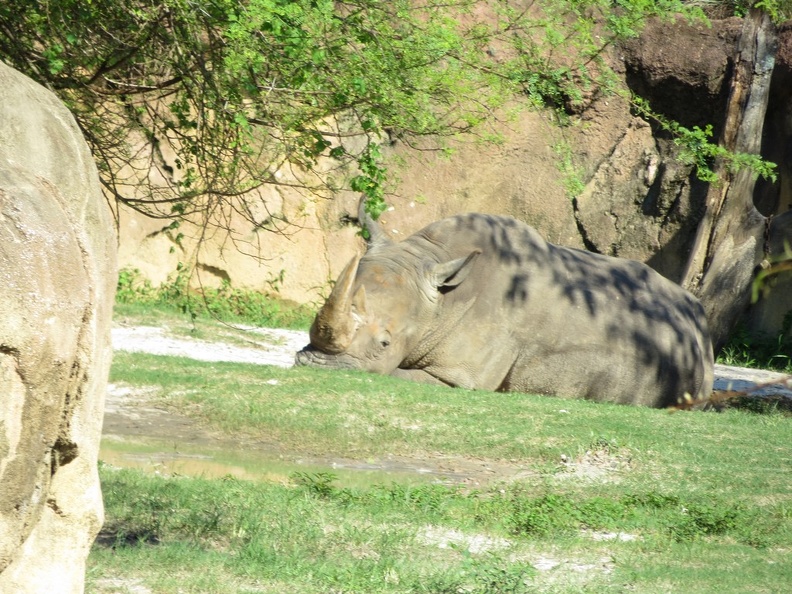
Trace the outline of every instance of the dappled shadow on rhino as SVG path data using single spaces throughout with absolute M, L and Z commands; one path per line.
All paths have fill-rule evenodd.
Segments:
M 296 364 L 366 370 L 421 381 L 475 389 L 524 392 L 662 407 L 673 405 L 684 399 L 702 399 L 710 396 L 713 380 L 713 354 L 703 308 L 693 296 L 641 263 L 548 244 L 533 228 L 512 218 L 480 214 L 459 215 L 433 223 L 400 243 L 391 241 L 361 207 L 359 216 L 370 237 L 366 253 L 348 263 L 310 330 L 310 344 L 297 354 Z

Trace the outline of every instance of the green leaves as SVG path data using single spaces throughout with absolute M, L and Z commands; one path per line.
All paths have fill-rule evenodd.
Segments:
M 729 172 L 735 172 L 741 169 L 747 169 L 755 175 L 771 181 L 776 181 L 776 164 L 762 159 L 759 155 L 743 153 L 734 153 L 712 141 L 713 131 L 712 125 L 706 125 L 703 129 L 698 126 L 688 128 L 675 121 L 666 118 L 652 109 L 646 100 L 636 96 L 631 96 L 631 103 L 638 114 L 647 119 L 653 120 L 664 130 L 672 135 L 674 142 L 681 150 L 679 158 L 684 162 L 695 166 L 697 176 L 700 180 L 711 183 L 716 182 L 718 178 L 712 167 L 716 159 L 723 160 Z
M 754 3 L 754 7 L 762 10 L 768 13 L 775 24 L 780 24 L 789 19 L 792 18 L 792 0 L 760 0 Z M 748 2 L 742 2 L 738 4 L 745 4 Z
M 648 18 L 703 17 L 696 4 L 677 0 L 537 0 L 528 11 L 509 0 L 426 0 L 418 4 L 410 0 L 208 0 L 197 5 L 191 0 L 139 0 L 45 1 L 7 0 L 0 4 L 0 54 L 17 68 L 56 91 L 72 109 L 96 157 L 106 186 L 120 201 L 155 216 L 190 213 L 223 227 L 231 216 L 245 216 L 258 225 L 241 195 L 264 184 L 288 183 L 324 193 L 349 188 L 366 195 L 372 215 L 382 211 L 388 174 L 375 147 L 385 138 L 428 136 L 438 139 L 477 130 L 518 94 L 528 98 L 529 107 L 552 107 L 560 114 L 576 109 L 596 89 L 612 90 L 616 78 L 601 56 L 609 46 L 638 34 Z M 688 129 L 666 122 L 703 179 L 712 175 L 707 165 L 716 157 L 771 178 L 773 167 L 752 156 L 728 154 L 713 144 L 707 129 Z M 788 14 L 789 0 L 764 0 L 756 5 L 775 15 Z M 144 136 L 151 153 L 131 154 L 128 140 Z M 331 182 L 321 160 L 328 157 L 336 161 Z M 153 161 L 162 170 L 160 177 L 143 174 Z M 173 204 L 189 203 L 191 207 L 173 212 Z M 285 167 L 295 179 L 281 176 Z M 176 155 L 168 164 L 165 155 Z
M 350 180 L 350 188 L 365 195 L 366 199 L 366 211 L 376 220 L 387 208 L 384 198 L 384 184 L 386 180 L 386 169 L 380 165 L 381 155 L 379 146 L 375 144 L 370 144 L 363 151 L 357 161 L 361 173 Z
M 61 57 L 64 52 L 64 48 L 60 44 L 56 44 L 44 50 L 43 55 L 47 62 L 50 74 L 55 75 L 60 74 L 66 64 Z
M 361 0 L 335 2 L 328 0 L 211 0 L 198 7 L 188 0 L 165 0 L 161 2 L 101 0 L 48 3 L 11 0 L 0 7 L 0 52 L 19 68 L 54 89 L 72 106 L 103 171 L 107 187 L 131 207 L 158 216 L 190 213 L 225 220 L 230 212 L 249 213 L 234 201 L 246 191 L 266 183 L 282 183 L 276 173 L 287 162 L 307 172 L 318 171 L 322 157 L 334 159 L 343 175 L 342 187 L 353 187 L 370 197 L 375 212 L 384 208 L 385 170 L 374 147 L 388 131 L 395 135 L 442 135 L 470 128 L 484 119 L 503 89 L 497 76 L 481 68 L 482 40 L 491 30 L 480 23 L 468 27 L 459 23 L 478 2 L 465 0 L 449 5 L 439 0 L 425 2 Z M 117 173 L 142 171 L 150 165 L 144 153 L 131 155 L 125 140 L 140 134 L 150 143 L 155 164 L 174 154 L 173 162 L 161 164 L 165 184 L 133 172 L 125 179 Z M 292 181 L 309 189 L 322 190 L 322 174 Z M 191 208 L 175 210 L 170 205 L 187 203 Z

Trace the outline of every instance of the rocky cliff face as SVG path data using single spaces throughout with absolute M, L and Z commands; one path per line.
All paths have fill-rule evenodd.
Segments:
M 110 326 L 116 279 L 116 241 L 110 212 L 103 197 L 94 161 L 69 111 L 51 93 L 0 62 L 0 216 L 0 501 L 0 591 L 18 594 L 75 593 L 83 591 L 85 559 L 102 522 L 103 512 L 97 467 L 105 388 L 111 359 Z
M 397 239 L 445 215 L 471 211 L 513 215 L 536 227 L 552 242 L 645 261 L 667 277 L 679 282 L 703 211 L 708 187 L 693 176 L 692 167 L 679 161 L 679 148 L 657 126 L 633 114 L 627 101 L 617 96 L 593 95 L 572 114 L 572 125 L 561 128 L 553 124 L 549 115 L 529 110 L 496 126 L 504 139 L 501 145 L 456 142 L 451 156 L 413 151 L 395 142 L 385 151 L 400 179 L 388 201 L 394 207 L 383 216 L 384 227 Z M 176 261 L 194 257 L 205 279 L 226 279 L 237 285 L 271 289 L 275 277 L 282 296 L 306 303 L 317 299 L 330 278 L 334 278 L 359 245 L 347 221 L 354 216 L 357 196 L 343 193 L 331 201 L 302 196 L 292 191 L 273 189 L 266 202 L 290 221 L 289 231 L 300 231 L 284 238 L 255 229 L 236 229 L 239 238 L 250 240 L 259 259 L 243 258 L 227 244 L 210 243 L 198 250 L 188 241 L 176 245 L 161 223 L 125 215 L 121 222 L 121 265 L 138 267 L 157 282 L 175 269 Z M 712 26 L 657 22 L 650 25 L 639 40 L 614 50 L 611 60 L 629 88 L 647 99 L 656 111 L 689 127 L 712 124 L 716 140 L 722 128 L 742 19 L 730 18 L 712 21 Z M 758 182 L 754 198 L 758 210 L 768 218 L 792 209 L 792 81 L 790 76 L 792 27 L 782 27 L 761 153 L 779 164 L 777 183 Z M 769 293 L 752 318 L 762 330 L 777 331 L 789 307 Z M 565 188 L 577 184 L 573 197 Z M 773 282 L 785 283 L 783 275 Z

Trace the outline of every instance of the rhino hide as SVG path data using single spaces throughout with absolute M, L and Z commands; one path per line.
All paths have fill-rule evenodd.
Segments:
M 296 364 L 364 370 L 420 381 L 474 389 L 524 392 L 659 407 L 674 405 L 684 399 L 709 398 L 713 382 L 713 351 L 702 306 L 692 295 L 641 263 L 548 244 L 533 228 L 513 218 L 480 214 L 459 215 L 435 222 L 401 242 L 392 242 L 361 208 L 360 218 L 370 236 L 366 253 L 353 259 L 342 272 L 328 300 L 317 315 L 310 332 L 310 344 L 296 355 Z

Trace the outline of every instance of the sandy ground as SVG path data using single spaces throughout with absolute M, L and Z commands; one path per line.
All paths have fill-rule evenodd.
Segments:
M 289 367 L 293 365 L 295 353 L 309 343 L 307 332 L 279 329 L 245 328 L 255 335 L 258 343 L 262 344 L 261 348 L 241 347 L 219 342 L 212 342 L 168 336 L 164 328 L 144 326 L 117 326 L 112 329 L 113 350 L 144 352 L 159 355 L 182 356 L 203 361 L 225 361 Z
M 759 396 L 783 396 L 787 398 L 792 398 L 792 376 L 770 371 L 722 365 L 715 365 L 715 372 L 716 377 L 714 388 L 717 391 L 733 390 L 738 391 L 748 391 L 752 394 Z

